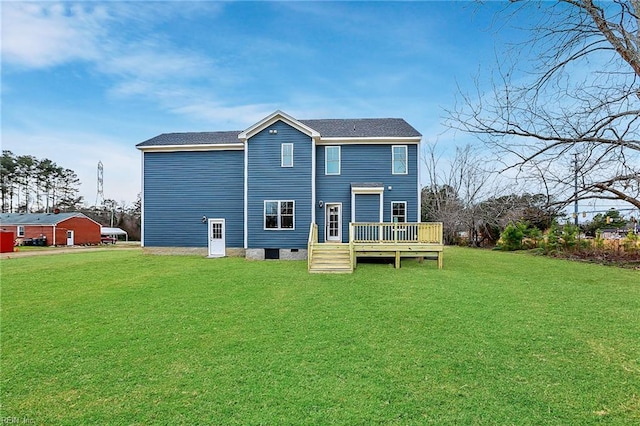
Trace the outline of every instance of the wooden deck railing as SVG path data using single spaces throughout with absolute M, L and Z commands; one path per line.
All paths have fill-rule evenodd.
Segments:
M 362 243 L 370 244 L 375 243 L 387 244 L 392 243 L 414 243 L 443 245 L 443 232 L 442 223 L 438 222 L 431 222 L 429 223 L 350 223 L 350 244 L 353 243 L 357 244 Z
M 308 269 L 310 269 L 312 261 L 313 251 L 314 246 L 318 243 L 318 229 L 317 224 L 311 222 L 308 243 L 307 258 L 308 256 Z

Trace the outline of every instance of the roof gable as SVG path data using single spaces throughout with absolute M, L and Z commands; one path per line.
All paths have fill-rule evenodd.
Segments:
M 321 135 L 315 130 L 298 120 L 283 112 L 278 110 L 239 134 L 238 137 L 240 140 L 245 141 L 266 128 L 279 121 L 281 121 L 287 124 L 305 134 L 313 138 L 317 138 Z

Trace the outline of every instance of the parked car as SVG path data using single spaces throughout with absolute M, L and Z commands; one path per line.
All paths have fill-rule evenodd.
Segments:
M 102 235 L 101 238 L 101 243 L 104 244 L 114 244 L 117 242 L 117 238 L 112 236 Z

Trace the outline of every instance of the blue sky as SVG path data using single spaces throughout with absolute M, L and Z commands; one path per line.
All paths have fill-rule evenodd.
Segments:
M 95 202 L 97 162 L 104 163 L 104 197 L 132 204 L 140 190 L 140 154 L 134 145 L 163 132 L 242 130 L 278 109 L 300 119 L 328 118 L 402 117 L 423 134 L 423 141 L 462 145 L 474 140 L 468 136 L 443 131 L 443 109 L 454 106 L 457 85 L 471 90 L 475 74 L 488 72 L 495 63 L 496 50 L 512 35 L 504 28 L 498 34 L 491 18 L 506 3 L 430 2 L 97 2 L 63 3 L 2 2 L 2 149 L 52 160 L 77 172 L 82 182 L 81 192 L 89 206 Z

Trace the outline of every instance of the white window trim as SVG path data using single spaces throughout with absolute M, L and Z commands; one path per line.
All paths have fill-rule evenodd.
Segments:
M 405 201 L 391 201 L 390 208 L 390 219 L 393 224 L 393 220 L 394 216 L 393 211 L 394 204 L 404 204 L 404 222 L 397 222 L 400 223 L 407 223 L 407 202 Z
M 408 146 L 406 145 L 392 145 L 392 162 L 391 166 L 393 175 L 407 175 L 408 173 L 409 167 L 408 162 L 409 164 L 408 153 Z M 403 148 L 405 155 L 405 172 L 401 173 L 399 172 L 395 172 L 395 148 Z
M 18 227 L 17 225 L 17 237 L 24 237 L 25 235 L 25 227 L 23 225 L 19 225 Z
M 295 217 L 295 200 L 264 200 L 263 205 L 263 230 L 268 231 L 294 231 L 296 222 Z M 281 228 L 281 202 L 293 202 L 293 228 Z M 266 204 L 270 202 L 274 202 L 278 203 L 277 223 L 278 227 L 276 228 L 266 228 Z
M 325 146 L 325 175 L 341 175 L 341 147 L 339 146 Z M 328 159 L 327 152 L 329 148 L 337 148 L 338 152 L 338 169 L 337 173 L 329 173 L 327 168 L 328 162 L 327 157 Z
M 286 168 L 290 168 L 294 167 L 294 144 L 292 143 L 282 143 L 281 146 L 281 167 Z M 290 165 L 286 165 L 284 159 L 285 161 L 285 156 L 284 154 L 285 150 L 285 146 L 290 146 L 291 148 L 291 163 Z

